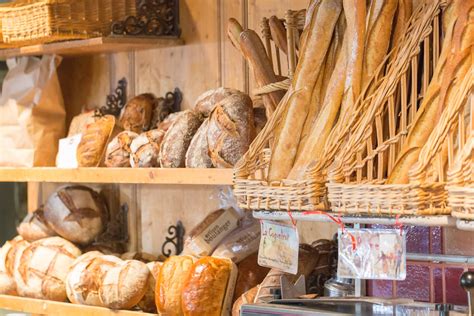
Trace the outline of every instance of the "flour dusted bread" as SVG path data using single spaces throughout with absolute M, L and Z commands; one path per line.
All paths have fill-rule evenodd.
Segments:
M 220 88 L 209 90 L 205 92 L 199 96 L 195 103 L 194 109 L 199 112 L 206 117 L 208 117 L 215 106 L 217 104 L 222 100 L 229 96 L 233 94 L 242 93 L 238 90 L 229 88 L 220 87 Z
M 21 237 L 22 236 L 18 236 L 12 240 L 6 242 L 0 249 L 0 294 L 15 295 L 17 294 L 17 289 L 15 281 L 13 276 L 14 266 L 16 255 L 22 251 L 22 249 L 30 244 Z
M 76 185 L 61 188 L 49 197 L 44 207 L 44 215 L 50 226 L 61 236 L 73 242 L 84 245 L 93 241 L 103 230 L 106 223 L 107 215 L 107 207 L 105 202 L 99 194 L 90 188 L 83 186 Z
M 234 284 L 229 284 L 231 281 L 231 273 L 234 268 L 231 260 L 227 259 L 211 257 L 203 257 L 194 263 L 187 277 L 182 292 L 182 307 L 184 315 L 195 315 L 220 316 L 223 310 L 226 309 L 225 302 L 227 287 L 233 288 Z
M 18 291 L 21 296 L 59 301 L 65 301 L 67 297 L 66 294 L 66 280 L 68 272 L 74 261 L 81 253 L 78 248 L 68 241 L 60 237 L 52 237 L 39 240 L 34 242 L 29 245 L 21 252 L 21 256 L 16 257 L 14 276 Z
M 187 168 L 212 168 L 213 164 L 209 154 L 209 146 L 207 136 L 209 124 L 209 119 L 205 119 L 192 139 L 192 140 L 186 154 L 186 164 L 185 162 Z
M 215 168 L 232 168 L 237 162 L 246 152 L 255 136 L 255 129 L 252 102 L 249 96 L 242 93 L 238 93 L 225 98 L 216 105 L 210 116 L 207 137 L 210 157 Z
M 120 123 L 123 129 L 137 133 L 139 133 L 149 130 L 156 98 L 153 94 L 147 94 L 149 93 L 139 95 L 129 100 L 122 112 L 120 119 Z
M 150 167 L 159 167 L 159 152 L 165 133 L 165 131 L 157 129 L 154 129 L 141 134 L 133 140 L 130 146 L 131 152 L 130 159 L 130 163 L 131 167 L 149 168 Z
M 26 240 L 32 242 L 44 238 L 55 236 L 57 234 L 48 226 L 44 217 L 44 212 L 42 208 L 41 208 L 31 213 L 28 213 L 27 215 L 20 224 L 17 228 L 17 233 L 21 236 Z
M 182 299 L 181 297 L 183 288 L 185 285 L 190 271 L 195 261 L 193 256 L 173 256 L 168 258 L 163 264 L 160 270 L 159 275 L 157 280 L 155 298 L 158 312 L 164 315 L 177 316 L 183 315 L 182 303 Z
M 130 167 L 130 159 L 131 149 L 130 147 L 133 140 L 139 136 L 138 134 L 130 131 L 123 131 L 113 138 L 111 142 L 107 146 L 105 158 L 105 165 L 108 167 Z
M 176 120 L 167 131 L 162 142 L 160 150 L 160 161 L 161 167 L 168 168 L 176 168 L 185 167 L 186 153 L 193 137 L 202 123 L 203 121 L 203 117 L 199 112 L 191 110 L 187 110 L 180 113 Z
M 162 262 L 150 262 L 146 264 L 150 272 L 150 276 L 148 280 L 146 293 L 142 299 L 138 304 L 138 306 L 142 311 L 150 313 L 156 313 L 157 311 L 155 300 L 155 295 L 156 281 L 158 278 L 162 264 Z
M 111 268 L 103 274 L 99 291 L 100 301 L 107 307 L 113 309 L 129 309 L 138 304 L 145 294 L 147 289 L 148 279 L 151 276 L 149 270 L 145 263 L 135 260 L 126 260 Z

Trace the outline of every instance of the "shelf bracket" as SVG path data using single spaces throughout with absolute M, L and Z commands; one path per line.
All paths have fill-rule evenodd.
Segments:
M 122 108 L 127 104 L 127 82 L 126 78 L 122 78 L 122 79 L 118 81 L 118 85 L 114 92 L 108 95 L 106 99 L 106 105 L 101 107 L 95 111 L 95 116 L 101 116 L 109 114 L 119 118 Z
M 184 244 L 184 238 L 185 230 L 183 225 L 181 221 L 178 221 L 176 225 L 168 226 L 168 235 L 165 239 L 165 241 L 162 246 L 162 254 L 167 257 L 172 255 L 172 249 L 174 246 L 174 255 L 178 255 L 182 252 Z
M 131 36 L 139 36 L 160 37 L 164 36 L 179 37 L 181 33 L 181 30 L 179 26 L 179 0 L 137 0 L 137 16 L 128 16 L 123 20 L 113 22 L 111 26 L 112 35 Z

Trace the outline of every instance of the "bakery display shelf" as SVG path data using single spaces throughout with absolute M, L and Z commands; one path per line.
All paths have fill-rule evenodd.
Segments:
M 155 315 L 136 311 L 114 310 L 107 309 L 107 308 L 73 304 L 69 303 L 51 301 L 47 300 L 35 299 L 4 295 L 0 295 L 0 309 L 4 309 L 14 311 L 42 315 L 56 315 L 81 316 L 85 315 L 102 316 L 138 316 Z
M 380 216 L 348 215 L 338 215 L 334 213 L 327 213 L 336 218 L 340 218 L 343 223 L 350 224 L 369 224 L 394 225 L 399 224 L 413 226 L 449 226 L 456 227 L 456 220 L 452 217 L 447 215 L 437 216 L 400 216 L 398 219 L 398 223 L 396 217 Z M 287 221 L 291 220 L 289 213 L 281 211 L 254 211 L 253 216 L 258 219 L 273 220 L 283 220 Z M 322 214 L 305 214 L 302 212 L 290 212 L 293 219 L 297 221 L 324 222 L 333 222 L 333 220 L 326 215 Z
M 0 59 L 17 56 L 25 56 L 51 54 L 56 54 L 66 56 L 82 55 L 126 51 L 140 50 L 181 45 L 184 43 L 182 39 L 173 37 L 167 38 L 153 38 L 114 36 L 108 37 L 99 37 L 87 39 L 58 42 L 25 46 L 17 48 L 10 48 L 0 49 Z
M 87 168 L 65 169 L 50 167 L 20 168 L 6 168 L 0 168 L 0 182 L 45 182 L 68 183 L 117 183 L 140 184 L 162 184 L 197 185 L 232 185 L 233 175 L 232 169 L 216 169 L 158 168 Z
M 456 227 L 460 230 L 470 231 L 474 231 L 474 220 L 470 220 L 458 219 L 456 222 Z

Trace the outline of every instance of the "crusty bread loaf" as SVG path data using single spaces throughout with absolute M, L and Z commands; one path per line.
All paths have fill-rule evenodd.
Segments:
M 27 241 L 23 240 L 22 236 L 18 236 L 12 240 L 6 242 L 0 249 L 0 294 L 17 295 L 17 289 L 15 281 L 13 277 L 14 266 L 15 260 L 17 253 L 21 252 L 20 248 L 25 247 L 29 244 Z
M 203 257 L 195 262 L 188 275 L 182 290 L 182 307 L 184 315 L 193 315 L 220 316 L 224 308 L 224 302 L 227 286 L 232 287 L 235 285 L 229 283 L 230 278 L 233 267 L 232 261 L 228 259 L 223 259 L 212 257 Z
M 263 267 L 258 265 L 258 252 L 254 252 L 254 253 L 248 256 L 243 260 L 237 264 L 238 270 L 237 280 L 236 282 L 234 294 L 234 301 L 238 299 L 242 295 L 249 290 L 255 287 L 262 282 L 270 270 L 269 268 Z
M 145 294 L 141 301 L 138 304 L 138 306 L 142 311 L 150 313 L 155 313 L 157 312 L 155 300 L 155 295 L 156 281 L 158 277 L 161 267 L 163 263 L 155 261 L 157 262 L 151 262 L 147 263 L 147 266 L 150 271 L 150 276 L 148 280 L 147 289 Z
M 174 316 L 174 315 L 179 316 L 183 315 L 181 300 L 181 294 L 189 273 L 194 263 L 195 259 L 190 256 L 170 256 L 163 264 L 160 270 L 156 285 L 155 298 L 157 309 L 160 314 Z
M 44 217 L 44 212 L 42 208 L 41 208 L 31 213 L 28 213 L 27 215 L 20 224 L 17 228 L 18 234 L 22 236 L 26 240 L 32 242 L 44 238 L 55 236 L 57 234 L 48 226 Z
M 271 36 L 275 44 L 281 51 L 287 55 L 288 55 L 287 35 L 285 27 L 282 21 L 275 16 L 271 16 L 268 21 L 270 30 Z
M 82 137 L 77 149 L 77 161 L 79 167 L 97 167 L 101 162 L 105 153 L 105 149 L 110 137 L 111 137 L 115 126 L 115 118 L 111 115 L 105 115 L 94 122 L 88 125 L 83 133 Z
M 233 94 L 240 93 L 240 91 L 235 89 L 229 88 L 220 87 L 220 88 L 209 90 L 200 95 L 197 99 L 194 106 L 195 111 L 200 112 L 203 116 L 208 117 L 214 108 L 220 101 Z
M 102 197 L 96 191 L 84 186 L 76 185 L 61 188 L 49 197 L 44 207 L 44 212 L 45 218 L 51 227 L 61 236 L 73 242 L 85 245 L 93 241 L 103 230 L 107 220 L 107 207 Z
M 67 297 L 66 292 L 66 279 L 70 268 L 74 261 L 81 253 L 78 248 L 68 241 L 60 237 L 50 237 L 33 242 L 21 251 L 21 256 L 17 255 L 16 258 L 14 276 L 18 291 L 21 296 L 59 301 L 65 301 Z
M 161 122 L 157 125 L 156 129 L 164 131 L 166 134 L 166 132 L 176 120 L 182 112 L 176 112 L 170 114 Z
M 111 140 L 111 141 L 107 146 L 105 158 L 105 165 L 108 167 L 130 167 L 130 159 L 131 149 L 130 147 L 133 140 L 139 136 L 136 132 L 126 131 L 121 132 Z
M 131 153 L 130 156 L 130 163 L 131 167 L 138 167 L 142 168 L 157 167 L 159 166 L 159 152 L 165 133 L 165 131 L 157 129 L 154 129 L 141 134 L 133 140 L 130 146 Z
M 142 94 L 135 97 L 128 101 L 122 112 L 120 119 L 120 123 L 122 127 L 126 130 L 131 131 L 136 133 L 140 133 L 149 130 L 156 98 L 153 94 L 147 94 Z
M 166 168 L 176 168 L 185 167 L 186 153 L 190 143 L 194 135 L 197 131 L 203 121 L 203 116 L 198 112 L 191 110 L 187 110 L 180 113 L 178 117 L 166 133 L 162 142 L 160 150 L 160 166 Z
M 101 302 L 107 307 L 113 309 L 129 309 L 138 304 L 146 293 L 148 281 L 150 274 L 149 270 L 145 263 L 135 260 L 126 260 L 107 270 L 103 275 L 101 281 L 101 285 L 99 289 L 99 294 Z
M 246 152 L 255 136 L 255 131 L 252 102 L 249 96 L 239 92 L 224 99 L 216 105 L 209 118 L 209 123 L 207 137 L 209 148 L 209 155 L 215 168 L 229 168 L 234 166 L 237 162 Z
M 259 287 L 258 285 L 243 293 L 235 302 L 234 302 L 232 310 L 232 316 L 240 316 L 241 314 L 241 309 L 242 305 L 255 303 L 254 302 L 255 298 L 257 294 Z
M 213 166 L 212 161 L 209 154 L 209 146 L 207 137 L 209 124 L 209 120 L 207 117 L 201 125 L 194 136 L 190 144 L 186 154 L 186 168 L 210 168 Z

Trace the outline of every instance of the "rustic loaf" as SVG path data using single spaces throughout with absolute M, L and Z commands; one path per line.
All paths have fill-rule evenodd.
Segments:
M 66 239 L 76 243 L 85 245 L 93 241 L 103 230 L 106 223 L 108 214 L 105 202 L 101 196 L 93 190 L 84 186 L 76 185 L 61 188 L 49 197 L 44 207 L 44 214 L 45 218 L 54 231 Z
M 175 316 L 181 316 L 183 314 L 181 294 L 189 273 L 195 260 L 192 256 L 172 256 L 164 262 L 160 270 L 156 285 L 155 298 L 158 312 L 165 315 Z
M 138 134 L 130 131 L 123 131 L 113 138 L 111 142 L 107 146 L 105 158 L 105 165 L 108 167 L 130 167 L 130 159 L 131 149 L 130 147 L 133 140 L 139 136 Z
M 156 281 L 158 277 L 161 267 L 163 263 L 161 262 L 150 262 L 146 264 L 150 272 L 150 276 L 148 280 L 146 293 L 142 299 L 138 304 L 138 306 L 142 311 L 150 313 L 155 313 L 157 312 L 155 300 L 155 295 Z
M 237 162 L 246 152 L 255 136 L 255 129 L 252 102 L 250 98 L 244 94 L 240 93 L 234 94 L 224 99 L 216 105 L 210 116 L 207 137 L 209 148 L 209 153 L 214 167 L 219 168 L 232 168 Z
M 198 112 L 191 110 L 187 110 L 180 113 L 176 120 L 167 131 L 161 145 L 159 158 L 161 167 L 168 168 L 176 168 L 185 167 L 186 153 L 190 143 L 194 135 L 197 131 L 203 121 L 203 116 Z
M 158 124 L 156 129 L 166 132 L 176 120 L 182 112 L 176 112 L 168 115 L 163 121 Z
M 0 294 L 17 295 L 17 290 L 15 281 L 13 276 L 15 257 L 18 252 L 19 248 L 26 247 L 29 243 L 20 236 L 18 236 L 12 240 L 6 242 L 0 249 Z
M 143 252 L 127 252 L 121 255 L 121 257 L 122 260 L 136 260 L 140 261 L 144 263 L 149 263 L 158 260 L 158 258 L 156 256 L 149 253 Z
M 194 108 L 197 112 L 201 113 L 203 116 L 208 117 L 214 108 L 220 101 L 233 94 L 242 93 L 238 90 L 229 88 L 220 87 L 220 88 L 209 90 L 200 95 L 197 99 L 195 103 Z
M 81 253 L 78 248 L 68 241 L 60 237 L 50 237 L 33 242 L 29 245 L 21 252 L 21 256 L 17 255 L 15 265 L 14 277 L 17 285 L 18 292 L 21 296 L 58 301 L 65 301 L 67 297 L 66 290 L 66 279 L 70 268 L 74 261 Z
M 26 240 L 32 242 L 44 238 L 55 236 L 57 234 L 48 226 L 44 216 L 44 212 L 42 208 L 41 208 L 31 213 L 28 213 L 27 215 L 20 224 L 17 228 L 17 233 L 21 236 Z
M 254 253 L 248 256 L 243 260 L 237 264 L 238 269 L 238 273 L 235 288 L 233 299 L 234 301 L 238 299 L 242 295 L 249 290 L 255 287 L 263 281 L 268 273 L 270 269 L 258 265 L 258 252 L 254 252 Z
M 146 293 L 148 281 L 150 274 L 149 270 L 145 263 L 135 260 L 126 260 L 107 270 L 103 275 L 101 281 L 101 285 L 99 288 L 99 294 L 101 302 L 107 307 L 113 309 L 129 309 L 138 304 Z
M 140 133 L 149 130 L 156 98 L 153 94 L 146 93 L 137 96 L 128 101 L 122 112 L 120 119 L 120 123 L 122 127 L 126 130 L 131 131 L 136 133 Z
M 165 131 L 157 129 L 154 129 L 141 134 L 133 140 L 130 146 L 131 152 L 130 159 L 130 163 L 131 167 L 138 167 L 143 168 L 156 167 L 160 166 L 158 160 L 160 147 L 165 134 Z
M 209 120 L 207 117 L 201 125 L 192 139 L 186 154 L 186 168 L 212 168 L 213 164 L 209 154 L 209 146 L 207 138 L 209 124 Z

